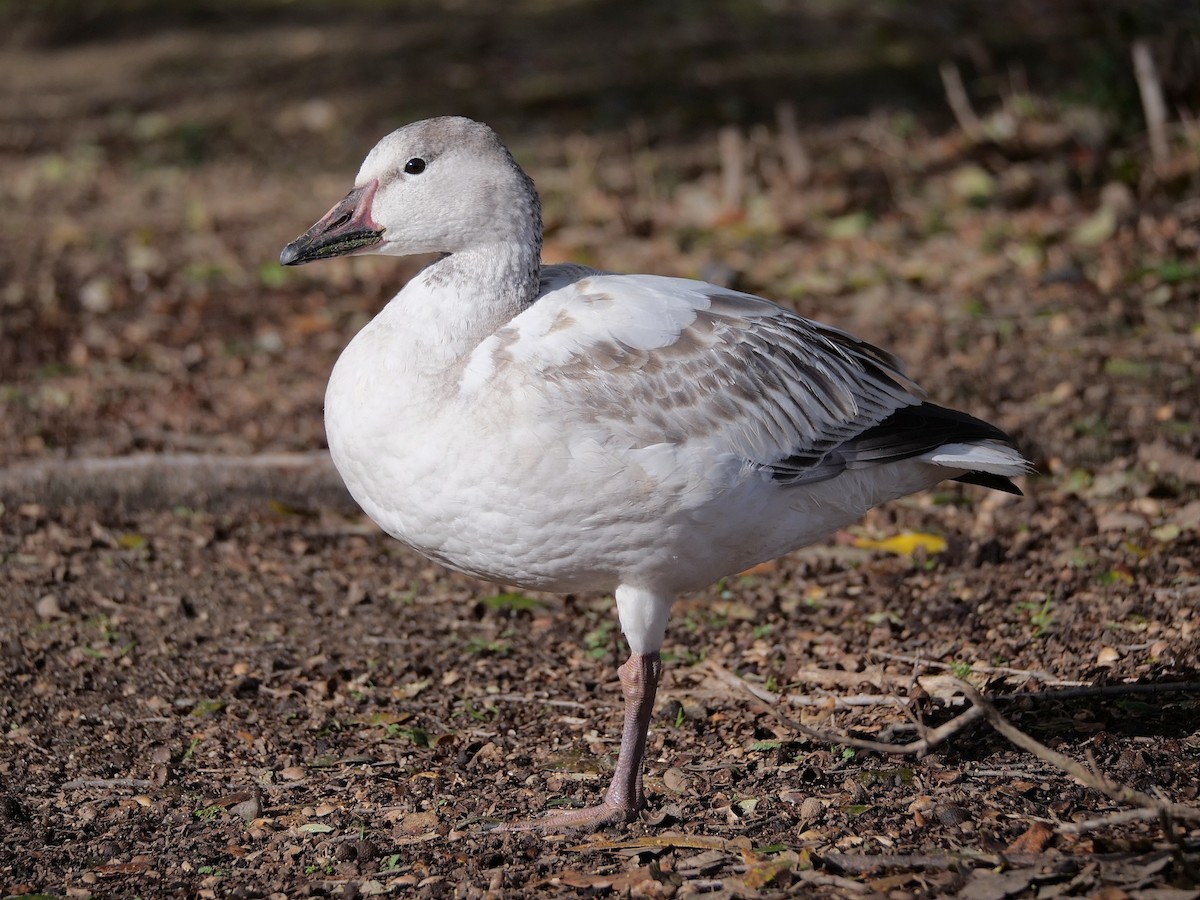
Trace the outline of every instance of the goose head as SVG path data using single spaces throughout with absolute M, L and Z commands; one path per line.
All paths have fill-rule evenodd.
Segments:
M 284 265 L 297 265 L 320 259 L 366 252 L 397 256 L 427 253 L 449 254 L 491 244 L 517 242 L 540 250 L 541 232 L 540 206 L 534 186 L 492 129 L 483 124 L 463 117 L 441 117 L 413 123 L 390 133 L 371 150 L 362 165 L 352 190 L 308 231 L 284 247 L 279 260 Z

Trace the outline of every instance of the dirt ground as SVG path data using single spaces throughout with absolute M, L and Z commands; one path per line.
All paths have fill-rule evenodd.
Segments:
M 1147 818 L 976 724 L 918 760 L 809 738 L 791 726 L 902 743 L 918 736 L 902 704 L 933 726 L 965 709 L 949 674 L 987 690 L 1016 727 L 1121 785 L 1200 811 L 1200 131 L 1181 123 L 1174 103 L 1199 58 L 1178 20 L 1145 22 L 1172 110 L 1166 158 L 1152 165 L 1124 36 L 1086 4 L 1008 4 L 811 4 L 808 12 L 731 2 L 710 15 L 667 4 L 516 4 L 503 15 L 482 4 L 261 4 L 234 19 L 203 3 L 170 13 L 137 4 L 0 5 L 0 203 L 0 892 L 65 897 L 539 896 L 1200 897 L 1200 814 Z M 648 760 L 646 821 L 595 835 L 498 834 L 490 824 L 595 800 L 616 757 L 623 649 L 610 597 L 523 595 L 453 574 L 383 537 L 341 492 L 323 457 L 323 385 L 342 346 L 421 263 L 363 258 L 283 271 L 277 252 L 346 192 L 362 156 L 387 130 L 423 115 L 453 111 L 492 121 L 539 184 L 547 213 L 547 260 L 706 278 L 770 296 L 897 352 L 936 402 L 969 410 L 1006 428 L 1039 468 L 1020 499 L 957 484 L 874 511 L 850 532 L 682 600 L 675 612 Z M 942 61 L 957 61 L 979 122 L 969 136 L 948 110 L 938 72 Z M 133 458 L 121 474 L 95 461 Z

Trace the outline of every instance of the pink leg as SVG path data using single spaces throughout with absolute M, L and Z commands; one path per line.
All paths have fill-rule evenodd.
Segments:
M 553 815 L 543 819 L 521 821 L 500 826 L 502 831 L 517 831 L 540 829 L 596 829 L 606 825 L 627 823 L 635 819 L 645 803 L 642 779 L 642 767 L 646 750 L 649 726 L 656 694 L 662 671 L 660 655 L 655 652 L 647 655 L 634 654 L 618 669 L 625 703 L 624 723 L 617 765 L 603 802 L 599 805 Z

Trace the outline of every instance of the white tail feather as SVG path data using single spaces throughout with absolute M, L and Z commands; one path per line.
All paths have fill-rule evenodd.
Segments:
M 998 442 L 990 441 L 981 441 L 976 443 L 953 443 L 943 445 L 919 458 L 930 463 L 949 468 L 961 469 L 1005 476 L 1015 476 L 1027 473 L 1031 470 L 1031 465 L 1014 448 Z

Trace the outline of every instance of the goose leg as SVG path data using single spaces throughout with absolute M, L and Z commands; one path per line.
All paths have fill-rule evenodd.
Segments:
M 625 706 L 622 739 L 615 771 L 602 803 L 595 806 L 565 812 L 540 819 L 520 821 L 499 826 L 503 831 L 522 831 L 538 829 L 597 829 L 607 825 L 627 823 L 634 820 L 645 804 L 642 776 L 642 768 L 647 745 L 648 731 L 657 689 L 662 674 L 662 664 L 658 651 L 643 655 L 634 652 L 618 670 Z

